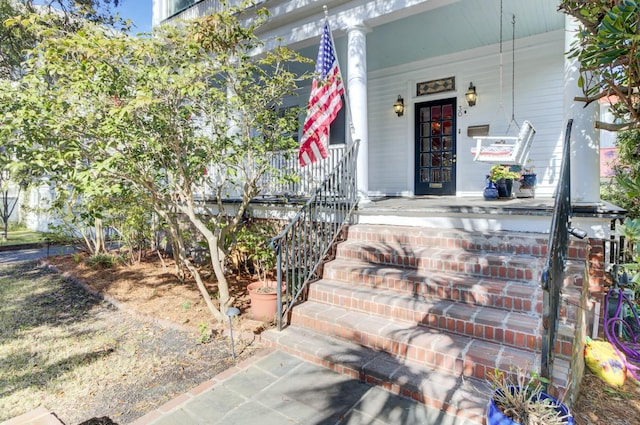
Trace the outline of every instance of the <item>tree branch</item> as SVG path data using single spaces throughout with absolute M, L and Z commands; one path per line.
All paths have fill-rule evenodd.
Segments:
M 625 131 L 629 130 L 640 129 L 640 122 L 615 123 L 608 123 L 600 121 L 595 121 L 594 127 L 598 129 L 616 132 Z

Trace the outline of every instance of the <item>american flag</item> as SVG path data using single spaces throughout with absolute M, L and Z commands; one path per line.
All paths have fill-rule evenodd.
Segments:
M 344 89 L 328 23 L 325 19 L 324 27 L 315 68 L 316 76 L 313 81 L 299 152 L 299 163 L 303 167 L 322 158 L 327 158 L 326 148 L 329 138 L 329 127 L 342 107 L 342 97 Z

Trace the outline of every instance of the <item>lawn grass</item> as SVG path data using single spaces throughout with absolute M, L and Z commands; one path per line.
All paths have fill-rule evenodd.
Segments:
M 45 233 L 28 230 L 21 229 L 23 230 L 10 230 L 8 233 L 8 239 L 4 240 L 0 239 L 0 246 L 14 245 L 25 244 L 37 243 L 41 243 L 45 242 Z
M 0 265 L 0 423 L 41 406 L 53 412 L 66 424 L 75 424 L 106 415 L 117 423 L 128 423 L 226 369 L 232 364 L 227 342 L 202 344 L 197 341 L 197 334 L 157 325 L 153 321 L 141 320 L 87 292 L 77 284 L 63 278 L 57 273 L 34 262 Z
M 75 295 L 79 292 L 69 283 L 32 263 L 25 263 L 16 265 L 0 267 L 0 357 L 0 422 L 42 405 L 55 406 L 57 397 L 84 396 L 86 389 L 82 384 L 83 380 L 92 381 L 112 366 L 106 363 L 110 353 L 114 351 L 117 344 L 114 332 L 105 332 L 104 324 L 95 318 L 92 310 L 102 302 L 95 297 Z M 75 390 L 77 394 L 67 394 Z

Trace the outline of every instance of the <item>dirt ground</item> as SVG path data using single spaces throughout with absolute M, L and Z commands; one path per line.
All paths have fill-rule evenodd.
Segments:
M 84 260 L 84 255 L 50 256 L 46 261 L 47 265 L 73 279 L 75 283 L 68 288 L 59 297 L 77 297 L 89 290 L 115 304 L 118 308 L 113 308 L 110 303 L 101 303 L 96 309 L 106 311 L 97 314 L 109 323 L 100 326 L 109 329 L 129 329 L 109 338 L 119 341 L 117 347 L 123 346 L 136 361 L 148 359 L 143 367 L 139 362 L 121 375 L 112 375 L 107 366 L 101 376 L 95 377 L 88 395 L 69 398 L 61 395 L 50 401 L 56 407 L 46 406 L 56 413 L 65 424 L 72 425 L 95 418 L 107 417 L 119 424 L 129 423 L 180 394 L 215 376 L 233 365 L 228 332 L 229 322 L 218 324 L 213 319 L 194 283 L 190 281 L 182 283 L 174 276 L 171 262 L 167 260 L 167 268 L 163 267 L 157 257 L 150 256 L 139 264 L 112 268 L 92 268 Z M 231 276 L 229 280 L 231 293 L 236 299 L 236 306 L 241 309 L 241 315 L 233 321 L 236 361 L 249 357 L 262 347 L 254 335 L 269 325 L 251 320 L 249 313 L 249 301 L 246 285 L 252 281 L 251 276 Z M 209 289 L 213 294 L 216 286 L 208 280 Z
M 195 285 L 191 282 L 180 283 L 174 275 L 171 263 L 164 269 L 157 257 L 149 256 L 145 261 L 133 266 L 98 269 L 89 267 L 82 259 L 72 256 L 62 256 L 48 258 L 49 264 L 83 282 L 92 290 L 113 299 L 130 313 L 158 319 L 161 324 L 189 329 L 199 335 L 210 333 L 213 338 L 220 338 L 225 326 L 216 324 L 207 310 Z M 572 412 L 578 425 L 628 425 L 640 424 L 640 386 L 632 379 L 628 379 L 624 387 L 620 389 L 614 389 L 609 387 L 588 371 L 582 383 L 582 390 L 579 398 L 573 407 Z M 230 281 L 231 293 L 236 299 L 236 306 L 242 311 L 235 325 L 248 334 L 261 326 L 249 318 L 249 303 L 246 286 L 252 279 L 248 276 L 231 276 Z M 163 381 L 167 386 L 172 378 L 180 379 L 179 374 L 168 374 Z M 209 276 L 207 284 L 211 292 L 215 294 L 215 285 Z M 220 366 L 229 365 L 227 353 Z

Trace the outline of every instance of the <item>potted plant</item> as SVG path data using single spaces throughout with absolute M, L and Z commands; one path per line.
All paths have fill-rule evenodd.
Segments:
M 257 278 L 257 280 L 247 285 L 250 297 L 252 317 L 257 320 L 266 321 L 272 321 L 275 317 L 277 310 L 277 281 L 273 280 L 272 275 L 276 260 L 275 252 L 268 244 L 275 233 L 273 228 L 269 225 L 255 224 L 250 226 L 246 226 L 238 231 L 236 249 L 244 254 Z
M 512 198 L 512 193 L 513 181 L 520 179 L 520 172 L 513 170 L 509 165 L 498 165 L 500 164 L 491 166 L 489 178 L 496 186 L 498 190 L 498 198 Z
M 486 419 L 486 425 L 549 425 L 574 424 L 573 418 L 568 408 L 565 404 L 543 391 L 543 379 L 535 373 L 528 375 L 521 368 L 508 375 L 497 369 L 488 374 L 488 379 L 494 391 L 487 408 Z
M 527 165 L 523 167 L 519 181 L 519 186 L 516 192 L 516 196 L 522 198 L 535 196 L 535 188 L 537 184 L 537 176 L 534 170 L 535 166 L 529 158 Z

